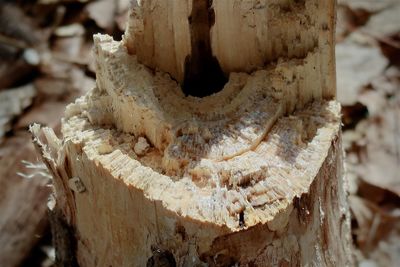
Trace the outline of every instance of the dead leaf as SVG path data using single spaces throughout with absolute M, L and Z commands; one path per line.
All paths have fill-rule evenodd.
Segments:
M 86 7 L 86 9 L 90 18 L 94 20 L 99 27 L 104 29 L 108 31 L 111 31 L 114 25 L 114 18 L 116 11 L 117 6 L 116 5 L 116 1 L 112 0 L 100 0 L 89 3 Z
M 355 196 L 349 196 L 351 210 L 355 223 L 352 228 L 353 235 L 356 239 L 356 245 L 355 254 L 360 267 L 362 262 L 364 266 L 397 266 L 400 261 L 400 208 L 386 209 L 386 210 L 371 202 L 362 198 Z
M 117 14 L 115 20 L 117 24 L 119 29 L 122 31 L 124 31 L 126 27 L 130 5 L 131 0 L 120 0 L 118 1 L 117 2 Z
M 0 258 L 1 266 L 18 266 L 24 258 L 28 255 L 32 248 L 37 242 L 44 231 L 47 224 L 46 216 L 47 212 L 47 208 L 46 203 L 51 189 L 46 186 L 47 178 L 38 177 L 31 179 L 27 179 L 18 175 L 17 172 L 29 174 L 22 163 L 22 159 L 32 162 L 36 162 L 36 158 L 33 145 L 30 141 L 30 135 L 27 131 L 7 139 L 0 147 L 0 248 Z
M 41 4 L 54 4 L 59 3 L 66 2 L 68 1 L 64 0 L 39 0 L 38 2 Z M 83 3 L 91 1 L 89 0 L 70 0 L 67 2 L 80 2 Z
M 381 11 L 390 7 L 394 5 L 398 4 L 398 0 L 346 0 L 339 0 L 338 3 L 342 5 L 346 5 L 353 10 L 364 10 L 371 13 L 375 13 Z
M 358 125 L 356 129 L 363 135 L 362 139 L 357 141 L 359 146 L 364 148 L 359 154 L 359 163 L 354 166 L 357 175 L 370 184 L 389 191 L 400 197 L 400 109 L 400 96 L 395 99 L 391 99 L 386 108 L 376 116 L 370 118 L 363 123 Z
M 27 129 L 30 124 L 36 123 L 53 128 L 54 129 L 58 127 L 64 114 L 65 108 L 69 101 L 62 102 L 48 101 L 36 106 L 28 112 L 23 115 L 18 121 L 15 126 L 16 129 Z
M 92 78 L 87 76 L 82 70 L 78 68 L 74 68 L 71 72 L 71 76 L 72 88 L 77 92 L 77 96 L 83 95 L 84 94 L 95 87 L 96 83 L 95 79 Z
M 365 46 L 354 43 L 355 42 L 346 41 L 336 45 L 336 55 L 337 65 L 336 63 L 337 76 L 338 100 L 344 105 L 354 105 L 358 100 L 358 96 L 362 88 L 370 83 L 375 78 L 381 75 L 388 64 L 388 60 L 383 56 L 378 47 Z
M 56 29 L 54 33 L 57 37 L 66 37 L 81 36 L 85 34 L 85 30 L 83 26 L 81 24 L 75 23 L 73 24 L 61 26 Z
M 36 68 L 36 67 L 26 62 L 23 57 L 17 56 L 9 60 L 0 60 L 0 90 L 14 86 L 17 82 L 25 77 L 29 76 Z M 1 52 L 0 57 L 2 57 Z
M 34 47 L 43 40 L 42 34 L 39 30 L 34 20 L 26 15 L 17 5 L 13 4 L 4 4 L 4 3 L 0 5 L 0 33 L 4 36 L 11 38 L 20 42 L 27 47 Z
M 342 122 L 344 127 L 344 130 L 348 130 L 353 128 L 357 126 L 359 122 L 366 118 L 368 114 L 368 110 L 366 106 L 365 106 L 359 102 L 356 102 L 356 103 L 350 106 L 343 106 L 342 109 L 342 114 L 343 114 L 342 118 Z
M 32 84 L 27 85 L 22 87 L 10 89 L 0 92 L 0 144 L 6 132 L 8 132 L 11 128 L 11 123 L 14 118 L 22 113 L 24 109 L 31 105 L 33 99 L 36 94 L 36 90 Z
M 371 89 L 364 89 L 366 90 L 362 90 L 362 91 L 358 97 L 358 101 L 363 105 L 367 107 L 369 115 L 370 116 L 376 116 L 380 114 L 387 104 L 387 100 L 385 95 L 383 92 Z
M 70 79 L 62 78 L 58 78 L 50 76 L 43 76 L 38 78 L 37 78 L 34 83 L 37 91 L 41 96 L 48 98 L 56 99 L 60 99 L 64 98 L 70 94 L 71 92 L 71 86 L 69 80 Z
M 390 233 L 393 226 L 398 221 L 400 217 L 386 212 L 378 206 L 371 202 L 362 198 L 355 196 L 350 196 L 349 199 L 351 211 L 354 217 L 357 222 L 357 228 L 353 229 L 353 233 L 356 237 L 357 244 L 361 249 L 363 251 L 368 253 L 370 251 L 374 249 L 374 248 L 380 240 L 387 238 L 388 234 Z
M 349 8 L 348 6 L 342 5 L 338 5 L 337 10 L 336 32 L 336 41 L 339 42 L 343 41 L 343 40 L 347 34 L 348 35 L 350 31 L 354 28 L 354 22 L 353 20 L 354 16 L 352 12 Z
M 385 71 L 383 75 L 376 78 L 371 81 L 372 87 L 388 96 L 392 96 L 397 92 L 400 87 L 400 70 L 396 66 L 392 66 L 385 70 Z
M 83 36 L 73 36 L 71 37 L 61 38 L 57 38 L 54 43 L 53 50 L 53 57 L 57 57 L 59 59 L 69 62 L 81 62 L 80 58 L 82 46 L 83 46 L 84 40 Z
M 362 29 L 362 31 L 367 33 L 375 37 L 380 37 L 391 36 L 400 33 L 400 4 L 396 0 L 397 4 L 378 13 L 372 16 L 367 23 Z M 379 0 L 375 2 L 380 2 Z

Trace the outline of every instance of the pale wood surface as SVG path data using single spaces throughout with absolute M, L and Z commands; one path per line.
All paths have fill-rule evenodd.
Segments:
M 118 43 L 108 36 L 95 35 L 97 87 L 67 107 L 62 127 L 63 138 L 59 140 L 49 128 L 32 127 L 36 143 L 54 178 L 56 205 L 53 209 L 67 229 L 65 240 L 77 249 L 75 255 L 61 252 L 58 261 L 76 261 L 82 266 L 351 266 L 349 213 L 342 164 L 340 105 L 334 100 L 335 84 L 333 48 L 334 1 L 233 1 L 213 0 L 211 7 L 209 1 L 168 1 L 148 0 L 133 8 L 124 40 Z M 213 94 L 201 92 L 202 98 L 187 95 L 185 86 L 206 77 L 209 70 L 215 73 L 219 67 L 226 77 L 226 84 Z M 201 84 L 196 90 L 219 81 L 216 77 Z M 65 242 L 58 246 L 63 251 Z
M 211 26 L 209 33 L 212 54 L 218 61 L 222 69 L 227 76 L 233 72 L 252 72 L 258 69 L 262 69 L 274 62 L 289 59 L 299 59 L 313 62 L 310 68 L 293 75 L 298 79 L 308 81 L 307 88 L 300 86 L 297 96 L 298 106 L 301 106 L 312 98 L 330 98 L 335 96 L 336 92 L 335 78 L 333 74 L 335 70 L 334 55 L 335 1 L 325 0 L 290 1 L 286 0 L 214 0 L 209 8 L 209 18 Z M 185 77 L 185 62 L 192 53 L 195 46 L 192 42 L 193 29 L 197 22 L 203 28 L 206 23 L 201 19 L 193 21 L 192 17 L 207 5 L 193 4 L 193 0 L 164 1 L 160 0 L 143 0 L 140 5 L 132 10 L 125 36 L 125 42 L 130 53 L 137 55 L 139 61 L 152 68 L 168 73 L 179 82 L 183 82 Z M 194 2 L 210 2 L 207 0 L 198 0 Z M 289 72 L 295 71 L 292 67 Z
M 348 212 L 345 182 L 343 178 L 342 161 L 339 132 L 340 128 L 339 110 L 335 101 L 312 106 L 289 117 L 283 117 L 274 125 L 269 134 L 255 151 L 224 162 L 225 170 L 239 169 L 242 175 L 247 172 L 249 176 L 237 175 L 232 171 L 222 185 L 197 180 L 193 177 L 173 177 L 164 175 L 147 161 L 156 154 L 155 147 L 150 147 L 145 159 L 134 152 L 133 147 L 137 140 L 135 136 L 100 127 L 93 127 L 84 116 L 72 116 L 64 126 L 64 142 L 63 146 L 48 129 L 44 129 L 42 142 L 51 144 L 46 152 L 49 165 L 55 177 L 57 202 L 65 217 L 65 221 L 80 231 L 76 233 L 77 261 L 84 266 L 116 264 L 123 266 L 144 266 L 152 256 L 151 247 L 169 251 L 179 266 L 197 266 L 188 264 L 193 260 L 197 265 L 225 266 L 229 263 L 238 263 L 241 267 L 252 262 L 260 266 L 273 266 L 285 263 L 291 266 L 346 266 L 351 265 Z M 71 192 L 67 181 L 72 177 L 80 177 L 87 190 L 82 193 Z M 267 170 L 260 175 L 260 170 Z

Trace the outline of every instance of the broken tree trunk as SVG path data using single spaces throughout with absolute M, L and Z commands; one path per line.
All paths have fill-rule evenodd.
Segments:
M 47 128 L 32 127 L 37 145 L 54 177 L 55 203 L 52 208 L 53 222 L 58 263 L 62 265 L 99 266 L 352 266 L 346 183 L 343 174 L 340 128 L 340 105 L 335 101 L 334 38 L 335 0 L 288 1 L 160 0 L 147 0 L 133 6 L 124 40 L 120 43 L 105 35 L 95 35 L 95 52 L 97 71 L 97 87 L 68 107 L 64 118 L 61 141 Z

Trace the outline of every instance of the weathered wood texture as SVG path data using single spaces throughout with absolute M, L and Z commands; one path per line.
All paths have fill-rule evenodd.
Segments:
M 267 155 L 266 162 L 270 162 L 271 175 L 265 180 L 231 190 L 224 188 L 214 189 L 198 187 L 194 182 L 181 180 L 175 181 L 142 165 L 137 161 L 131 147 L 136 138 L 108 129 L 92 128 L 86 119 L 76 118 L 69 122 L 72 127 L 64 145 L 50 148 L 61 152 L 56 162 L 48 161 L 54 176 L 58 207 L 62 210 L 64 220 L 77 231 L 71 234 L 75 241 L 77 259 L 81 266 L 106 266 L 116 264 L 120 266 L 145 266 L 159 250 L 172 255 L 177 266 L 230 266 L 235 263 L 241 266 L 346 266 L 351 265 L 351 258 L 346 185 L 343 176 L 338 114 L 336 109 L 336 120 L 319 129 L 320 133 L 313 137 L 305 151 L 297 144 L 290 148 L 281 147 L 279 140 L 295 125 L 291 124 L 299 118 L 281 119 L 273 129 L 271 140 L 266 140 L 265 151 L 276 151 Z M 68 186 L 68 180 L 72 177 L 80 177 L 87 190 L 82 193 L 73 193 Z M 324 119 L 316 115 L 316 120 Z M 278 162 L 274 157 L 282 157 Z
M 37 145 L 54 179 L 56 205 L 53 209 L 59 223 L 55 228 L 65 225 L 57 242 L 59 263 L 88 266 L 352 266 L 347 188 L 343 175 L 340 124 L 340 105 L 334 100 L 335 84 L 333 48 L 334 1 L 197 1 L 173 1 L 147 0 L 133 7 L 124 41 L 118 43 L 108 36 L 95 35 L 97 87 L 67 107 L 62 127 L 63 138 L 59 140 L 49 128 L 32 127 Z M 225 84 L 220 88 L 207 87 L 221 81 Z M 210 79 L 209 69 L 221 73 Z M 72 251 L 64 251 L 68 244 L 73 247 Z
M 198 35 L 204 25 L 208 24 L 212 53 L 227 76 L 233 72 L 245 72 L 249 73 L 259 69 L 263 69 L 271 63 L 286 61 L 290 67 L 286 70 L 283 63 L 284 72 L 298 83 L 302 83 L 287 91 L 296 94 L 296 101 L 289 106 L 301 106 L 314 98 L 330 98 L 336 95 L 335 75 L 331 75 L 335 71 L 334 53 L 335 1 L 329 0 L 218 0 L 211 1 L 205 0 L 194 1 L 190 0 L 165 1 L 153 0 L 147 0 L 132 10 L 125 37 L 125 42 L 130 53 L 137 55 L 138 60 L 148 66 L 168 73 L 179 82 L 184 81 L 188 61 L 197 47 L 193 40 L 193 35 Z M 200 11 L 203 3 L 209 6 L 209 17 L 203 19 Z M 304 62 L 300 68 L 293 67 L 288 59 L 298 59 Z M 207 24 L 206 19 L 211 20 Z

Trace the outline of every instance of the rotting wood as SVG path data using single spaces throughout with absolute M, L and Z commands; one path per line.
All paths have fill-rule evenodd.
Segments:
M 56 204 L 77 243 L 75 258 L 81 266 L 352 266 L 347 187 L 343 174 L 340 126 L 340 105 L 335 101 L 334 48 L 334 1 L 197 1 L 173 1 L 147 0 L 133 6 L 124 40 L 120 43 L 105 35 L 95 35 L 97 87 L 67 107 L 62 127 L 63 138 L 59 140 L 49 128 L 32 127 L 36 144 L 54 178 Z M 187 82 L 206 77 L 208 66 L 218 64 L 227 80 L 220 92 L 217 87 L 194 88 Z M 71 189 L 69 180 L 78 178 L 86 189 L 80 193 Z M 185 82 L 189 91 L 184 92 Z M 213 81 L 204 81 L 204 86 Z

